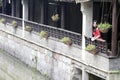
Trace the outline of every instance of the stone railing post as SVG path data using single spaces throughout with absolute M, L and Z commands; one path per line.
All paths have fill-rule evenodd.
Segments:
M 92 27 L 93 13 L 93 1 L 89 1 L 87 2 L 81 3 L 81 10 L 83 17 L 83 18 L 82 22 L 83 20 L 82 25 L 82 47 L 83 51 L 82 54 L 83 52 L 83 57 L 82 57 L 84 60 L 84 56 L 85 42 L 85 36 L 90 37 L 92 37 Z

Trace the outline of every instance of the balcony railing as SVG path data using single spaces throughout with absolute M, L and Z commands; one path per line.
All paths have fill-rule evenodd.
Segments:
M 22 27 L 22 19 L 20 18 L 9 16 L 4 14 L 0 14 L 0 19 L 3 18 L 5 19 L 7 23 L 12 23 L 12 21 L 17 21 L 18 26 L 21 27 Z
M 68 37 L 72 40 L 73 44 L 77 45 L 81 47 L 82 38 L 81 34 L 80 34 L 66 30 L 59 28 L 54 27 L 42 24 L 40 24 L 30 21 L 23 21 L 25 22 L 25 26 L 31 26 L 32 27 L 32 31 L 39 33 L 44 30 L 45 31 L 47 31 L 49 35 L 50 36 L 55 38 L 60 39 L 64 37 Z M 0 14 L 0 18 L 5 18 L 8 24 L 9 23 L 10 23 L 14 20 L 17 22 L 19 27 L 22 27 L 22 19 L 10 16 L 4 14 Z
M 56 38 L 60 39 L 64 37 L 68 37 L 72 40 L 73 44 L 75 44 L 81 46 L 82 38 L 81 34 L 80 34 L 66 30 L 59 28 L 57 28 L 50 26 L 42 24 L 35 23 L 31 21 L 25 21 L 25 25 L 31 26 L 33 29 L 33 31 L 40 33 L 38 32 L 43 31 L 47 31 L 50 36 Z
M 83 45 L 81 45 L 82 43 L 82 35 L 77 33 L 66 30 L 60 28 L 54 27 L 48 25 L 40 24 L 35 22 L 29 21 L 24 21 L 24 24 L 26 26 L 31 26 L 32 27 L 32 31 L 35 32 L 40 33 L 42 31 L 47 31 L 49 35 L 50 36 L 55 38 L 60 39 L 64 37 L 68 37 L 72 40 L 73 44 L 74 44 L 80 47 Z M 108 43 L 106 42 L 102 42 L 95 40 L 97 41 L 91 41 L 91 39 L 86 37 L 85 40 L 86 47 L 88 44 L 92 44 L 96 45 L 98 52 L 106 54 L 110 55 L 108 53 Z M 0 20 L 2 18 L 6 19 L 7 23 L 10 23 L 14 20 L 17 22 L 19 27 L 18 28 L 22 29 L 22 22 L 23 20 L 21 18 L 17 18 L 12 16 L 9 16 L 4 14 L 0 14 Z
M 87 47 L 88 44 L 92 44 L 95 45 L 99 53 L 100 52 L 108 55 L 108 43 L 107 42 L 103 42 L 95 40 L 96 41 L 91 41 L 91 38 L 85 37 L 85 42 Z

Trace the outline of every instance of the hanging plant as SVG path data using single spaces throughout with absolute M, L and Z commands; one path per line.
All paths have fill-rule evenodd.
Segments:
M 32 31 L 32 27 L 30 26 L 25 26 L 25 30 L 31 32 Z
M 17 28 L 17 22 L 16 21 L 12 21 L 12 23 L 11 23 L 14 28 Z
M 43 38 L 48 38 L 49 35 L 48 34 L 46 31 L 41 31 L 40 33 L 40 37 Z
M 56 22 L 60 19 L 59 14 L 55 14 L 51 16 L 52 21 L 55 21 Z
M 99 29 L 102 33 L 107 33 L 108 32 L 111 27 L 112 29 L 112 26 L 108 23 L 101 23 L 97 25 Z
M 1 18 L 0 21 L 1 23 L 6 24 L 6 19 L 5 18 Z
M 61 39 L 61 43 L 62 41 L 63 43 L 68 45 L 72 45 L 72 41 L 71 40 L 69 37 L 64 37 Z

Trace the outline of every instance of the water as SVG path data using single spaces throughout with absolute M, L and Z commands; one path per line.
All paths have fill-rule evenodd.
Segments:
M 36 71 L 36 69 L 35 68 L 31 68 L 29 67 L 25 64 L 17 59 L 1 50 L 0 51 L 0 80 L 50 80 L 44 76 L 39 73 L 41 72 Z

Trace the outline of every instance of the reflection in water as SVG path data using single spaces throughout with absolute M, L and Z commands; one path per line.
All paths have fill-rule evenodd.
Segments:
M 31 68 L 26 65 L 17 59 L 10 55 L 0 50 L 0 80 L 50 80 L 48 79 L 44 76 L 43 76 L 38 72 L 37 72 L 35 68 Z

